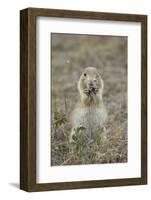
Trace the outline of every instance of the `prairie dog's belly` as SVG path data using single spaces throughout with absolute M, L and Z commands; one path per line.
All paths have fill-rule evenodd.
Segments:
M 84 126 L 86 129 L 87 134 L 91 136 L 93 134 L 95 134 L 99 127 L 104 123 L 105 119 L 106 118 L 104 118 L 106 114 L 105 112 L 106 112 L 103 106 L 101 110 L 101 107 L 97 106 L 89 106 L 91 107 L 86 107 L 79 109 L 79 110 L 76 121 L 76 125 L 77 127 Z

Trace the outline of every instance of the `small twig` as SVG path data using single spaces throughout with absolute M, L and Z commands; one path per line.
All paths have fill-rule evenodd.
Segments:
M 62 163 L 61 162 L 61 166 L 66 164 L 67 162 L 73 158 L 73 156 L 72 156 L 66 160 Z

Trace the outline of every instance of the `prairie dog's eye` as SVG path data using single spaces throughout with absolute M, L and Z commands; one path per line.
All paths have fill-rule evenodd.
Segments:
M 86 73 L 83 74 L 86 78 L 87 74 Z

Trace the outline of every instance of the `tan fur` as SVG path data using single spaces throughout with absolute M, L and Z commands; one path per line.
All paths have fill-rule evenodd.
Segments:
M 78 89 L 80 96 L 80 100 L 76 105 L 71 115 L 71 119 L 72 129 L 70 136 L 70 140 L 72 143 L 72 137 L 75 132 L 76 128 L 83 126 L 86 128 L 86 134 L 93 139 L 96 135 L 95 134 L 98 127 L 102 128 L 107 118 L 107 112 L 103 102 L 103 92 L 104 84 L 100 74 L 98 72 L 96 68 L 92 67 L 87 67 L 82 74 L 78 82 Z

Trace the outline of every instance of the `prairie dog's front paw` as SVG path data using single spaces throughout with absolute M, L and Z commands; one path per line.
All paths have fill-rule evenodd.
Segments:
M 88 89 L 84 89 L 83 93 L 88 96 L 90 95 L 90 91 Z

